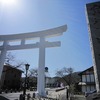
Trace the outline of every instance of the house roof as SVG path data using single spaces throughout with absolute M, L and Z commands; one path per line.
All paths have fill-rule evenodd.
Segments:
M 91 67 L 79 73 L 78 75 L 81 75 L 87 71 L 93 70 L 93 66 L 91 66 Z
M 23 71 L 14 66 L 10 65 L 11 64 L 7 64 L 3 66 L 6 67 L 14 69 L 19 71 L 23 73 Z M 10 70 L 10 69 L 9 68 L 9 70 Z

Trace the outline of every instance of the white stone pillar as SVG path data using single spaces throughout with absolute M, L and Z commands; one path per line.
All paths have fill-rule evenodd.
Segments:
M 40 41 L 39 50 L 39 60 L 38 73 L 38 78 L 37 87 L 37 91 L 39 96 L 46 96 L 45 89 L 45 37 L 40 37 Z
M 1 77 L 3 69 L 5 59 L 7 50 L 6 49 L 7 43 L 8 42 L 4 41 L 2 51 L 1 49 L 0 60 L 0 89 L 1 87 Z

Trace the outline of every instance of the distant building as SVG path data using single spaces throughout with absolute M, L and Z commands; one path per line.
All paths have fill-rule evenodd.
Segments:
M 58 87 L 58 84 L 57 86 L 59 77 L 46 77 L 45 80 L 45 86 L 48 87 Z
M 1 85 L 3 89 L 19 89 L 21 84 L 21 79 L 22 71 L 10 65 L 4 65 L 4 66 L 1 79 Z
M 92 91 L 96 90 L 95 81 L 94 75 L 94 71 L 93 66 L 89 68 L 79 73 L 79 74 L 81 77 L 81 82 L 79 82 L 79 84 L 81 87 L 81 89 L 83 93 Z
M 77 85 L 78 85 L 78 84 L 80 80 L 80 76 L 77 74 L 80 72 L 75 72 L 71 74 L 71 78 L 70 75 L 66 75 L 62 77 L 46 77 L 46 87 L 59 87 L 63 86 L 61 87 L 69 85 L 68 83 L 73 84 L 74 84 L 75 88 L 77 87 L 78 90 L 80 91 L 80 90 Z

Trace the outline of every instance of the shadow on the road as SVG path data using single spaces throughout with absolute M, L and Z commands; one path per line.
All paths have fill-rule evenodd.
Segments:
M 2 96 L 0 96 L 0 100 L 10 100 Z

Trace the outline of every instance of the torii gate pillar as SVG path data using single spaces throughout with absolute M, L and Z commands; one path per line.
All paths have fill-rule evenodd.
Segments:
M 38 79 L 37 88 L 37 92 L 38 92 L 40 96 L 46 96 L 45 89 L 45 84 L 44 86 L 45 82 L 45 39 L 46 38 L 42 37 L 40 39 L 41 44 L 39 48 L 39 61 L 38 74 Z
M 4 64 L 5 59 L 7 50 L 6 51 L 7 41 L 4 41 L 3 47 L 1 51 L 0 58 L 0 90 L 1 88 L 1 84 L 2 86 L 1 81 L 1 77 L 3 69 L 3 67 L 2 67 Z

